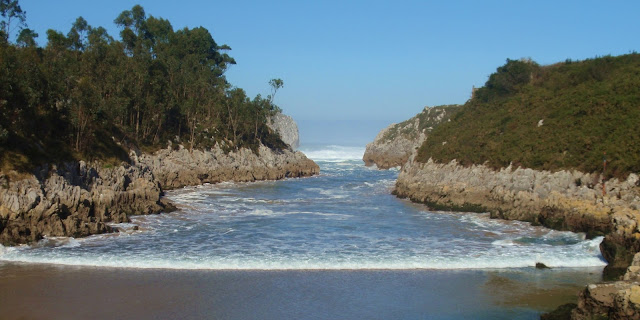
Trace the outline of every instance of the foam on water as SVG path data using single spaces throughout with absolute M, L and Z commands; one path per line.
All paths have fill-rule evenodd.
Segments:
M 361 147 L 350 147 L 346 146 L 328 145 L 330 146 L 314 147 L 307 147 L 303 146 L 300 149 L 307 157 L 315 161 L 323 161 L 338 162 L 352 160 L 359 160 L 361 161 L 365 151 L 365 148 Z
M 113 224 L 122 232 L 79 239 L 67 238 L 47 238 L 32 246 L 0 247 L 0 261 L 136 268 L 277 270 L 290 269 L 462 269 L 531 268 L 540 262 L 552 267 L 583 267 L 604 266 L 605 262 L 599 251 L 600 238 L 586 240 L 583 234 L 555 231 L 521 222 L 490 219 L 488 214 L 431 212 L 424 207 L 389 195 L 398 172 L 366 169 L 360 159 L 362 151 L 354 148 L 330 146 L 316 149 L 315 159 L 330 159 L 318 161 L 324 174 L 313 178 L 253 183 L 225 183 L 185 188 L 168 192 L 168 196 L 181 210 L 167 214 L 132 217 L 131 223 Z

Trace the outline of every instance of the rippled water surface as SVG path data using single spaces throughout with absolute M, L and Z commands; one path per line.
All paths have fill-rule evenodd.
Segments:
M 185 188 L 168 192 L 167 196 L 179 207 L 179 211 L 167 214 L 133 217 L 132 223 L 118 225 L 125 231 L 117 234 L 95 236 L 83 239 L 46 239 L 36 245 L 0 249 L 0 260 L 60 264 L 148 268 L 195 269 L 275 269 L 456 269 L 521 268 L 534 266 L 537 261 L 553 267 L 585 267 L 606 265 L 597 248 L 601 239 L 585 240 L 583 235 L 534 227 L 526 223 L 492 220 L 485 214 L 431 212 L 421 205 L 417 205 L 390 195 L 398 170 L 381 171 L 363 166 L 361 159 L 363 149 L 333 146 L 303 150 L 321 166 L 321 175 L 310 178 L 251 183 L 226 183 Z

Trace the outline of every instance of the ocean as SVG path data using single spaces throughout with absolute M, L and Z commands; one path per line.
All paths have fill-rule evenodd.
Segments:
M 231 293 L 227 296 L 216 286 L 216 300 L 204 313 L 186 314 L 195 318 L 212 315 L 216 318 L 241 319 L 296 318 L 300 319 L 357 318 L 396 318 L 383 310 L 395 310 L 397 318 L 472 319 L 532 319 L 563 302 L 575 301 L 575 295 L 583 285 L 599 280 L 601 270 L 606 264 L 599 251 L 600 237 L 589 240 L 582 234 L 552 230 L 522 222 L 489 219 L 488 214 L 430 211 L 425 206 L 397 198 L 390 194 L 399 170 L 381 170 L 365 167 L 361 159 L 365 148 L 327 145 L 301 147 L 304 153 L 320 165 L 321 173 L 315 177 L 250 183 L 225 183 L 188 187 L 167 192 L 167 196 L 180 210 L 166 214 L 132 217 L 131 223 L 115 224 L 122 232 L 82 238 L 47 238 L 32 246 L 0 247 L 0 275 L 3 268 L 54 268 L 55 272 L 70 273 L 85 269 L 112 275 L 134 273 L 162 279 L 167 274 L 216 282 Z M 227 301 L 239 291 L 252 294 L 235 310 Z M 553 269 L 535 270 L 535 263 L 543 263 Z

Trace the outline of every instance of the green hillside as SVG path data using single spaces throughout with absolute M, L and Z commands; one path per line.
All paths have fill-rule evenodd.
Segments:
M 602 172 L 605 152 L 607 161 L 606 176 L 625 177 L 632 172 L 640 172 L 640 54 L 635 53 L 616 57 L 606 56 L 577 62 L 569 61 L 543 67 L 529 60 L 509 60 L 490 76 L 484 87 L 478 89 L 473 96 L 450 121 L 436 128 L 419 150 L 418 161 L 426 162 L 430 158 L 440 162 L 447 162 L 456 159 L 463 165 L 486 164 L 495 168 L 505 167 L 512 163 L 516 166 L 546 170 L 577 169 L 584 172 Z

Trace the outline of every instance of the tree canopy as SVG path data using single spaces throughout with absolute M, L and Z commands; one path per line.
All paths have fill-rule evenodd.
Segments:
M 26 170 L 42 162 L 77 158 L 126 160 L 128 148 L 153 149 L 179 143 L 187 144 L 191 148 L 206 148 L 217 144 L 228 150 L 245 147 L 256 150 L 260 143 L 273 148 L 285 148 L 278 135 L 270 130 L 266 124 L 269 117 L 279 110 L 269 99 L 247 97 L 245 91 L 230 84 L 223 74 L 236 61 L 227 53 L 232 49 L 227 45 L 218 45 L 209 31 L 202 27 L 175 30 L 168 20 L 148 15 L 139 4 L 121 13 L 113 22 L 121 29 L 119 41 L 115 39 L 102 27 L 95 27 L 80 16 L 66 34 L 55 30 L 47 30 L 47 45 L 43 48 L 37 47 L 35 39 L 38 35 L 26 27 L 26 17 L 16 1 L 0 0 L 2 42 L 0 41 L 0 151 L 3 166 Z M 17 20 L 22 24 L 15 44 L 9 42 L 9 34 Z

